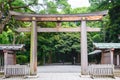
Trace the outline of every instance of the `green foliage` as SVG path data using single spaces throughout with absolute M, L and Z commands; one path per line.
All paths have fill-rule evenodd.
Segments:
M 40 22 L 37 24 L 41 27 L 46 28 L 48 27 L 51 28 L 56 26 L 56 23 L 54 22 Z
M 90 9 L 93 11 L 105 10 L 111 7 L 112 5 L 113 7 L 114 2 L 113 1 L 115 0 L 90 0 L 88 1 L 92 4 L 91 5 Z
M 116 5 L 116 6 L 110 9 L 109 12 L 109 17 L 110 15 L 109 19 L 110 17 L 109 27 L 106 28 L 106 35 L 107 35 L 109 36 L 105 38 L 109 39 L 106 41 L 111 42 L 119 42 L 118 37 L 118 36 L 120 33 L 119 31 L 120 27 L 120 17 L 119 19 L 120 13 L 120 5 Z M 113 14 L 114 14 L 114 15 L 113 16 Z
M 9 40 L 7 32 L 3 31 L 1 35 L 0 33 L 0 44 L 9 44 L 10 43 Z
M 17 55 L 16 60 L 17 60 L 17 64 L 23 64 L 27 63 L 28 59 L 27 60 L 27 56 L 23 55 Z
M 53 14 L 57 13 L 57 8 L 55 7 L 58 7 L 54 4 L 55 3 L 51 1 L 47 3 L 47 14 Z
M 68 13 L 69 15 L 71 7 L 70 4 L 68 4 L 67 0 L 57 0 L 56 4 L 58 8 L 62 10 L 63 12 L 67 14 Z
M 89 0 L 91 1 L 91 5 L 95 5 L 97 7 L 94 7 L 94 10 L 104 10 L 108 9 L 109 10 L 109 14 L 108 12 L 109 16 L 105 17 L 107 19 L 102 20 L 104 21 L 103 25 L 105 26 L 104 29 L 105 36 L 104 34 L 105 38 L 105 42 L 119 42 L 118 37 L 118 36 L 120 33 L 119 31 L 120 27 L 120 17 L 119 19 L 120 13 L 120 0 L 99 0 L 98 2 L 94 0 Z
M 61 53 L 65 53 L 63 54 L 67 53 L 71 53 L 72 49 L 75 49 L 77 53 L 78 52 L 79 53 L 80 47 L 79 43 L 80 45 L 80 40 L 79 35 L 81 34 L 77 33 L 61 33 L 59 36 L 60 39 L 58 40 L 56 45 L 55 45 L 57 52 Z
M 86 13 L 90 12 L 89 8 L 87 7 L 80 7 L 82 8 L 78 8 L 72 9 L 71 13 L 73 14 Z
M 12 6 L 19 6 L 17 5 L 21 6 L 24 6 L 24 4 L 23 0 L 16 0 L 12 2 Z

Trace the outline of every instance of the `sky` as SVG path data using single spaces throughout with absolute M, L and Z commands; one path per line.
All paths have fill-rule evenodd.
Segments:
M 72 5 L 71 6 L 72 8 L 81 7 L 86 7 L 90 6 L 89 1 L 90 0 L 68 0 L 68 3 Z

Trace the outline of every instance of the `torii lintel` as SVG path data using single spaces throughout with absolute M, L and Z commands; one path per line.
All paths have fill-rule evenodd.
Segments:
M 75 14 L 34 14 L 20 13 L 12 11 L 10 11 L 10 14 L 12 17 L 13 15 L 16 20 L 25 21 L 33 21 L 33 17 L 37 18 L 34 20 L 38 21 L 43 22 L 41 21 L 54 22 L 59 22 L 57 21 L 63 22 L 78 21 L 80 21 L 84 19 L 84 20 L 89 21 L 98 20 L 102 20 L 102 17 L 106 15 L 108 13 L 107 9 L 106 11 L 95 12 L 93 13 L 89 13 Z

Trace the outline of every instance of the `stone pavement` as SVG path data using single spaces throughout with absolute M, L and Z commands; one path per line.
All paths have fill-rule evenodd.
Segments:
M 1 79 L 4 80 L 120 80 L 120 78 L 112 79 L 114 78 L 97 78 L 93 79 L 88 76 L 80 77 L 80 73 L 38 73 L 38 77 L 36 78 L 24 78 L 26 79 L 22 78 L 17 77 L 19 78 L 11 78 Z
M 21 77 L 23 78 L 18 77 L 14 78 L 9 78 L 3 79 L 1 78 L 0 80 L 120 80 L 120 78 L 116 77 L 116 79 L 110 78 L 97 78 L 93 79 L 89 77 L 91 76 L 82 76 L 81 78 L 80 70 L 80 66 L 76 65 L 72 66 L 74 65 L 70 66 L 72 65 L 62 65 L 64 66 L 59 65 L 55 66 L 56 65 L 52 65 L 48 66 L 39 66 L 38 69 L 38 74 L 36 78 L 31 77 L 33 78 L 25 78 Z
M 39 66 L 38 69 L 38 73 L 74 73 L 72 72 L 76 73 L 80 73 L 81 69 L 80 65 L 47 65 L 43 66 Z

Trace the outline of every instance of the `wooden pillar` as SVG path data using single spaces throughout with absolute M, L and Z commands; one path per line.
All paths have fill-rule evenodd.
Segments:
M 119 55 L 117 53 L 117 65 L 119 65 Z
M 102 50 L 101 57 L 101 64 L 104 64 L 104 50 Z
M 14 54 L 14 66 L 16 63 L 16 54 L 14 52 L 13 56 Z
M 7 64 L 7 59 L 8 57 L 7 56 L 8 54 L 6 50 L 2 51 L 4 52 L 4 74 L 6 77 L 6 67 L 8 63 Z
M 35 17 L 31 18 L 33 19 L 31 29 L 31 42 L 30 55 L 30 75 L 37 75 L 37 31 L 36 20 L 35 22 L 36 18 Z
M 111 64 L 114 64 L 113 57 L 114 49 L 111 49 L 110 52 L 111 56 L 110 54 L 111 58 L 110 57 L 111 60 Z
M 87 75 L 88 73 L 87 69 L 88 67 L 88 61 L 87 48 L 87 31 L 86 22 L 83 17 L 83 20 L 81 22 L 81 74 L 83 75 Z
M 78 61 L 76 62 L 80 63 L 80 53 L 78 53 Z

